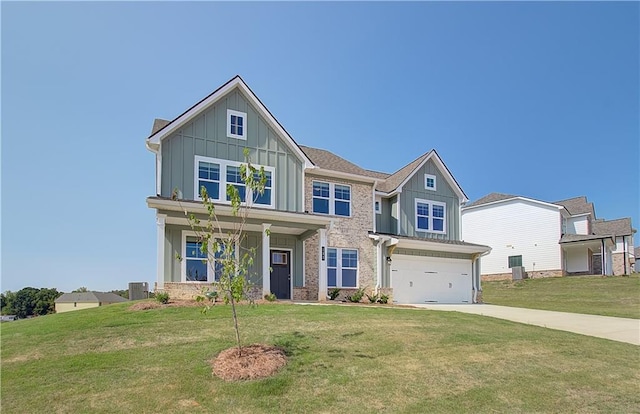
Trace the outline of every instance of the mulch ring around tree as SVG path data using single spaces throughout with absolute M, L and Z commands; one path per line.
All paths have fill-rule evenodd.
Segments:
M 230 348 L 221 352 L 216 358 L 210 361 L 213 369 L 213 374 L 226 381 L 252 380 L 269 377 L 275 374 L 287 363 L 287 359 L 284 350 L 278 347 L 259 344 L 255 344 L 247 346 L 243 346 L 241 354 L 239 357 L 237 347 Z

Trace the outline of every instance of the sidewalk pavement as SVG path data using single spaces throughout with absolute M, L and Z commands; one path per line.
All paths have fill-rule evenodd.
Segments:
M 451 311 L 481 315 L 549 328 L 577 333 L 636 345 L 640 345 L 640 320 L 634 319 L 572 313 L 530 309 L 483 304 L 414 304 L 410 306 L 432 310 Z

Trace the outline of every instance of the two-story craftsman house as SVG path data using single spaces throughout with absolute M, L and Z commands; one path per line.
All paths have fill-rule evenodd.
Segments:
M 467 197 L 435 151 L 428 152 L 393 174 L 366 170 L 328 151 L 298 145 L 240 77 L 236 76 L 205 98 L 171 121 L 156 120 L 145 145 L 156 156 L 156 195 L 147 198 L 148 206 L 156 210 L 158 259 L 156 289 L 166 291 L 173 297 L 191 297 L 218 279 L 213 257 L 202 257 L 196 236 L 188 224 L 184 211 L 204 217 L 206 212 L 198 194 L 203 185 L 217 205 L 216 211 L 222 227 L 232 228 L 235 224 L 225 189 L 227 185 L 236 185 L 240 194 L 255 200 L 246 227 L 246 236 L 239 248 L 255 248 L 257 253 L 249 275 L 255 298 L 271 292 L 281 299 L 306 300 L 325 300 L 329 288 L 339 287 L 345 295 L 359 288 L 390 293 L 396 303 L 417 303 L 432 302 L 459 303 L 476 301 L 479 288 L 479 258 L 491 248 L 460 241 L 460 207 Z M 243 187 L 239 167 L 244 160 L 245 147 L 253 164 L 264 169 L 267 175 L 266 190 L 261 196 L 252 195 Z

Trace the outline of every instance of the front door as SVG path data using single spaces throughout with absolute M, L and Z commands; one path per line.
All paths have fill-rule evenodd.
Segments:
M 271 261 L 270 259 L 271 272 L 270 281 L 271 293 L 275 294 L 278 299 L 291 299 L 291 274 L 290 253 L 289 251 L 271 250 Z

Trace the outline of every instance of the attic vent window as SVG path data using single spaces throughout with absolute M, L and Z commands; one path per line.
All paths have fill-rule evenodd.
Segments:
M 436 176 L 428 174 L 425 174 L 425 189 L 434 190 L 435 192 L 436 188 Z
M 245 113 L 232 110 L 227 110 L 227 136 L 231 138 L 241 139 L 246 140 L 246 126 L 247 114 Z

